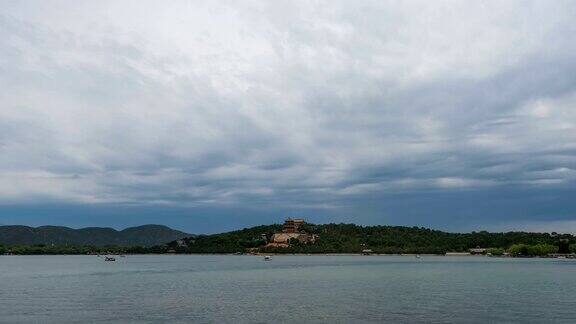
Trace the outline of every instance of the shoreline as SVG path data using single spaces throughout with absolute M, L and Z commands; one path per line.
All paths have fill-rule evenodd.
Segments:
M 515 259 L 576 259 L 576 254 L 572 254 L 551 256 L 493 256 L 478 254 L 400 254 L 379 254 L 375 253 L 368 255 L 357 253 L 317 253 L 313 254 L 297 253 L 264 253 L 246 254 L 224 253 L 154 253 L 132 254 L 124 254 L 105 253 L 101 254 L 19 254 L 6 254 L 0 255 L 0 257 L 14 256 L 18 257 L 25 256 L 94 256 L 98 257 L 105 256 L 162 256 L 242 256 L 251 256 L 257 257 L 272 256 L 278 257 L 289 256 L 306 256 L 310 257 L 319 256 L 347 256 L 370 257 L 407 257 L 416 258 L 417 256 L 424 257 L 458 257 L 491 258 L 506 259 L 510 258 Z

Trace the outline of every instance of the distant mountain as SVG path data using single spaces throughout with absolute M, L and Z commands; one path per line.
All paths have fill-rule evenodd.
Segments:
M 110 228 L 91 227 L 78 229 L 58 226 L 50 226 L 32 227 L 16 225 L 5 225 L 0 227 L 0 245 L 8 246 L 21 245 L 35 245 L 39 244 L 52 245 L 84 245 L 103 246 L 107 245 L 128 246 L 149 246 L 158 245 L 194 235 L 183 232 L 161 225 L 146 225 L 135 227 L 127 228 L 121 231 Z

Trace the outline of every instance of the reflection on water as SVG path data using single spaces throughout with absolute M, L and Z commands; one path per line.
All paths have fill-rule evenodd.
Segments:
M 264 262 L 262 257 L 248 256 L 129 256 L 110 263 L 95 256 L 0 256 L 0 322 L 84 322 L 105 321 L 128 322 L 369 322 L 460 322 L 470 323 L 499 322 L 576 322 L 576 260 L 534 259 L 505 259 L 478 257 L 446 257 L 352 256 L 275 256 L 272 261 Z

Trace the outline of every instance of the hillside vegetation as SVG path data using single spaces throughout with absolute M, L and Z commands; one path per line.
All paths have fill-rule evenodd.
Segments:
M 309 233 L 318 234 L 319 238 L 312 244 L 302 244 L 295 242 L 288 248 L 265 248 L 265 237 L 270 238 L 273 233 L 281 230 L 281 225 L 260 226 L 231 232 L 211 235 L 202 235 L 192 238 L 187 238 L 179 242 L 170 242 L 166 248 L 180 253 L 229 253 L 242 252 L 256 248 L 261 252 L 288 253 L 359 253 L 364 249 L 370 249 L 375 253 L 386 253 L 390 254 L 405 253 L 420 253 L 443 254 L 447 252 L 464 252 L 476 247 L 494 248 L 494 252 L 502 251 L 512 248 L 519 249 L 520 253 L 529 251 L 568 252 L 570 244 L 576 244 L 575 236 L 568 234 L 532 233 L 526 232 L 489 233 L 484 231 L 468 233 L 451 233 L 417 227 L 387 226 L 362 226 L 351 224 L 327 224 L 323 225 L 305 224 L 300 228 Z M 527 249 L 533 246 L 540 247 Z

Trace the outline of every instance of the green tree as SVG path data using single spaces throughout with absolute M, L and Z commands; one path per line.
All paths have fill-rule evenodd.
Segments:
M 544 256 L 551 253 L 555 253 L 558 252 L 558 247 L 553 245 L 547 244 L 538 244 L 536 245 L 528 246 L 527 251 L 527 255 L 534 256 Z
M 505 250 L 502 248 L 488 248 L 486 251 L 486 253 L 494 256 L 502 256 L 504 254 Z
M 528 254 L 528 245 L 524 244 L 512 244 L 508 249 L 508 253 L 513 256 L 527 256 Z
M 570 244 L 569 240 L 565 239 L 561 239 L 558 243 L 558 253 L 570 253 Z

